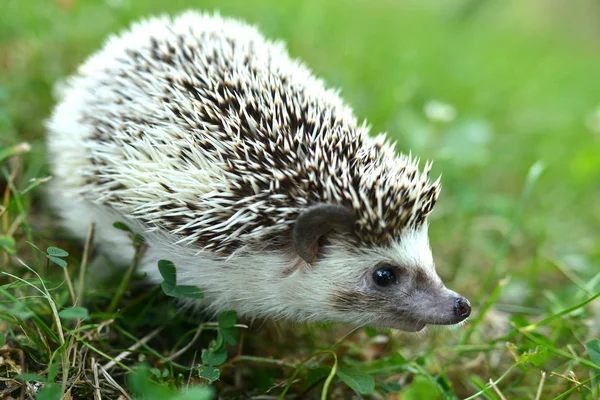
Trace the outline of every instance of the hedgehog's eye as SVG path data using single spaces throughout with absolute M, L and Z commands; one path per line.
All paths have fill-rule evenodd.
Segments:
M 390 285 L 396 282 L 396 273 L 394 268 L 390 266 L 386 266 L 378 269 L 374 271 L 373 276 L 373 280 L 378 286 L 385 287 Z

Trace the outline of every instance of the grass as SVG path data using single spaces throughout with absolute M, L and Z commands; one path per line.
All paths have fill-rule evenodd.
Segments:
M 197 1 L 4 0 L 0 6 L 0 341 L 0 393 L 8 398 L 73 399 L 132 397 L 174 399 L 224 397 L 290 398 L 515 399 L 596 399 L 600 397 L 600 268 L 600 96 L 600 55 L 596 45 L 600 35 L 593 16 L 600 10 L 595 2 L 582 0 L 570 3 L 486 0 L 434 3 L 410 1 Z M 433 173 L 442 173 L 443 192 L 431 221 L 431 240 L 439 271 L 446 284 L 471 299 L 475 313 L 468 323 L 455 329 L 433 329 L 423 336 L 337 326 L 241 325 L 231 312 L 214 321 L 203 321 L 179 311 L 161 288 L 145 287 L 142 277 L 125 278 L 126 270 L 115 270 L 115 287 L 91 288 L 86 283 L 87 265 L 93 250 L 93 240 L 79 244 L 64 234 L 45 205 L 43 187 L 48 174 L 44 159 L 43 122 L 53 105 L 52 86 L 75 69 L 106 37 L 140 16 L 189 8 L 212 9 L 256 23 L 269 36 L 285 39 L 292 54 L 301 58 L 330 84 L 342 88 L 344 98 L 379 131 L 386 130 L 399 142 L 398 148 L 435 161 Z

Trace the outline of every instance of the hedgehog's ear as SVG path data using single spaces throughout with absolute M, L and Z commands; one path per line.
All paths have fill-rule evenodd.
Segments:
M 295 224 L 292 237 L 294 249 L 298 256 L 303 259 L 306 263 L 311 264 L 316 260 L 320 252 L 319 243 L 319 239 L 334 230 L 340 232 L 351 232 L 353 231 L 356 218 L 354 213 L 348 209 L 340 205 L 320 204 L 311 207 L 302 212 L 298 217 Z

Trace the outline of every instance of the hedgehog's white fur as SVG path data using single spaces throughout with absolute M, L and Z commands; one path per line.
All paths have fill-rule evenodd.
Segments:
M 140 266 L 152 280 L 161 281 L 156 266 L 158 259 L 169 259 L 176 264 L 180 283 L 199 285 L 205 293 L 204 306 L 216 312 L 231 308 L 248 317 L 287 318 L 302 321 L 332 320 L 363 324 L 381 324 L 410 330 L 422 322 L 395 320 L 381 310 L 338 311 L 330 294 L 340 288 L 362 291 L 363 277 L 378 262 L 390 262 L 422 270 L 434 286 L 443 287 L 435 271 L 427 236 L 426 218 L 438 196 L 439 184 L 427 181 L 428 165 L 419 173 L 416 159 L 396 154 L 383 135 L 370 139 L 367 126 L 359 126 L 351 110 L 303 65 L 289 57 L 282 44 L 266 40 L 251 26 L 215 15 L 187 12 L 174 19 L 159 17 L 136 23 L 127 31 L 110 38 L 101 51 L 92 56 L 71 79 L 48 124 L 48 144 L 54 178 L 49 197 L 71 231 L 83 238 L 91 221 L 97 224 L 96 244 L 116 262 L 127 263 L 134 254 L 128 237 L 111 226 L 114 221 L 121 220 L 143 235 L 149 246 Z M 358 248 L 349 248 L 343 237 L 334 236 L 322 260 L 311 268 L 293 268 L 300 262 L 292 250 L 269 248 L 269 238 L 288 234 L 297 215 L 313 202 L 341 203 L 357 212 L 360 237 Z M 446 310 L 432 308 L 426 322 L 444 321 Z

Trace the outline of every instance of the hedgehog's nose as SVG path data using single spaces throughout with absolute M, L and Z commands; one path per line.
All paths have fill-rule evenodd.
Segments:
M 469 302 L 466 298 L 462 297 L 458 297 L 455 301 L 454 313 L 459 319 L 459 321 L 463 321 L 465 319 L 470 315 L 471 311 L 471 307 Z

